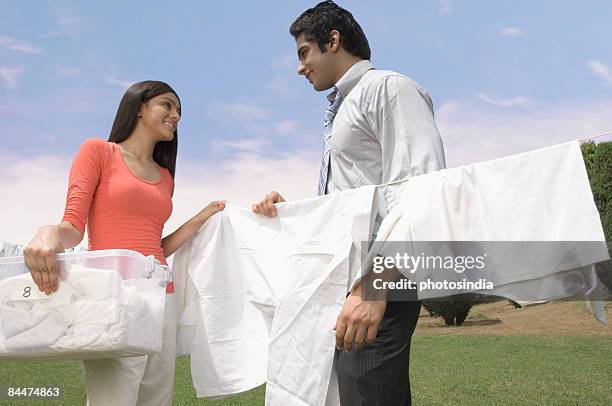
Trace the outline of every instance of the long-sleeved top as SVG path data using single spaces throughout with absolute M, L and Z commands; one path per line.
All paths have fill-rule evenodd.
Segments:
M 62 221 L 68 221 L 83 233 L 88 223 L 89 250 L 116 249 L 127 249 L 136 251 L 146 256 L 152 255 L 165 266 L 166 261 L 161 244 L 163 228 L 172 211 L 172 196 L 174 184 L 171 174 L 166 168 L 160 168 L 160 179 L 154 183 L 139 178 L 130 171 L 123 158 L 120 148 L 117 144 L 98 139 L 89 139 L 83 143 L 73 162 L 70 172 L 66 206 Z
M 364 60 L 352 66 L 337 83 L 336 87 L 344 99 L 334 119 L 331 138 L 330 172 L 327 189 L 331 193 L 337 191 L 355 188 L 367 185 L 380 185 L 445 168 L 445 162 L 443 146 L 434 118 L 432 101 L 428 94 L 421 86 L 411 79 L 398 73 L 386 70 L 375 70 L 370 61 Z M 391 189 L 384 191 L 387 208 L 393 207 L 396 200 Z

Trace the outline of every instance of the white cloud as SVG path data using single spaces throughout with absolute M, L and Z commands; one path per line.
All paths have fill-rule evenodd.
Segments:
M 230 160 L 208 164 L 178 160 L 173 214 L 166 226 L 165 233 L 171 232 L 194 215 L 212 200 L 225 199 L 233 203 L 248 207 L 273 189 L 279 191 L 289 200 L 314 196 L 318 171 L 318 153 L 313 151 L 303 151 L 275 159 L 252 153 L 239 153 Z M 0 188 L 11 193 L 3 193 L 0 197 L 0 240 L 24 244 L 31 240 L 39 226 L 46 224 L 55 224 L 60 220 L 64 210 L 67 176 L 72 156 L 44 156 L 36 158 L 15 157 L 3 154 L 0 158 L 4 164 L 0 168 Z
M 78 17 L 72 16 L 65 16 L 60 18 L 56 21 L 58 25 L 67 26 L 77 25 L 81 23 L 81 21 Z
M 476 97 L 482 101 L 486 103 L 501 107 L 520 107 L 525 108 L 531 106 L 531 100 L 528 98 L 523 96 L 519 96 L 507 99 L 495 99 L 483 94 L 477 94 Z
M 270 93 L 276 98 L 281 98 L 287 102 L 293 102 L 300 99 L 303 95 L 296 91 L 296 84 L 298 83 L 303 86 L 307 83 L 304 78 L 297 75 L 298 62 L 296 53 L 288 53 L 277 56 L 272 59 L 271 66 L 273 71 L 271 77 L 263 82 L 263 88 Z M 305 86 L 303 89 L 306 90 Z
M 266 109 L 254 104 L 242 103 L 238 103 L 218 102 L 211 105 L 208 110 L 209 114 L 214 117 L 233 117 L 237 120 L 243 121 L 246 120 L 261 120 L 269 118 L 271 114 L 270 110 Z
M 247 138 L 229 140 L 217 139 L 212 142 L 213 152 L 218 154 L 226 152 L 237 153 L 250 153 L 261 154 L 282 153 L 274 144 L 276 136 L 285 138 L 300 139 L 303 135 L 300 129 L 300 125 L 297 121 L 291 120 L 281 120 L 279 121 L 266 122 L 259 124 L 252 124 L 245 120 L 244 124 L 249 127 L 251 133 L 257 135 Z
M 125 90 L 127 90 L 131 85 L 136 83 L 132 81 L 122 80 L 111 76 L 107 76 L 105 79 L 107 83 L 121 88 Z
M 82 73 L 82 69 L 77 67 L 71 66 L 61 65 L 56 67 L 56 77 L 62 79 L 72 79 L 77 77 L 81 75 Z
M 604 84 L 609 85 L 607 86 L 612 86 L 612 74 L 608 66 L 600 61 L 596 60 L 592 60 L 588 62 L 588 66 L 593 74 L 594 74 L 598 77 L 603 80 Z
M 513 37 L 519 37 L 524 35 L 524 31 L 521 29 L 517 27 L 505 27 L 499 31 L 500 36 L 501 35 Z
M 51 31 L 41 35 L 41 38 L 47 39 L 54 38 L 74 38 L 78 35 L 78 31 L 73 29 L 62 29 L 64 30 Z
M 253 154 L 263 153 L 266 147 L 269 147 L 271 143 L 269 139 L 240 139 L 242 140 L 228 141 L 212 141 L 213 150 L 218 153 L 223 152 L 229 150 L 233 152 L 248 153 L 255 153 Z
M 612 130 L 612 101 L 589 104 L 571 105 L 559 104 L 531 110 L 506 110 L 492 109 L 482 105 L 478 106 L 465 101 L 455 100 L 441 105 L 436 111 L 436 119 L 444 144 L 447 156 L 447 166 L 450 167 L 502 157 L 564 142 L 577 139 L 583 139 Z
M 190 162 L 178 163 L 174 205 L 175 209 L 166 229 L 166 233 L 175 229 L 205 206 L 209 201 L 221 199 L 249 208 L 251 204 L 260 200 L 272 190 L 278 191 L 290 201 L 315 196 L 319 161 L 319 153 L 314 151 L 304 151 L 276 158 L 268 158 L 262 155 L 247 153 L 241 154 L 220 164 L 203 165 Z
M 79 32 L 77 28 L 80 26 L 81 22 L 80 18 L 72 15 L 67 15 L 57 19 L 55 29 L 42 35 L 43 38 L 60 38 L 64 37 L 69 38 L 73 38 L 77 36 Z
M 124 90 L 128 90 L 126 89 L 136 82 L 133 81 L 126 80 L 120 78 L 119 70 L 115 65 L 110 65 L 102 69 L 102 75 L 106 83 L 119 87 Z
M 13 89 L 17 87 L 19 82 L 19 77 L 25 72 L 25 68 L 21 66 L 8 67 L 10 66 L 0 66 L 0 79 L 5 82 L 6 88 Z
M 30 54 L 39 54 L 43 52 L 40 49 L 32 45 L 27 43 L 5 35 L 0 35 L 0 49 L 8 50 Z
M 61 219 L 65 197 L 68 171 L 71 159 L 58 156 L 45 156 L 34 158 L 20 158 L 2 154 L 1 159 L 4 164 L 0 170 L 0 186 L 5 191 L 0 198 L 0 240 L 24 244 L 31 240 L 39 226 L 46 224 L 56 224 Z
M 273 123 L 273 127 L 275 132 L 279 135 L 294 135 L 298 132 L 299 124 L 297 121 L 291 120 L 283 120 Z
M 450 0 L 441 0 L 439 4 L 439 9 L 440 13 L 445 14 L 451 14 L 453 11 L 453 5 Z
M 281 55 L 273 58 L 271 64 L 272 68 L 279 71 L 284 72 L 290 71 L 288 72 L 294 73 L 297 68 L 298 62 L 296 54 L 288 54 Z
M 301 86 L 305 86 L 308 82 L 303 77 L 299 77 L 293 70 L 291 72 L 281 73 L 280 72 L 275 74 L 263 84 L 264 89 L 276 97 L 281 98 L 286 101 L 291 101 L 300 100 L 302 93 L 296 91 L 296 85 Z

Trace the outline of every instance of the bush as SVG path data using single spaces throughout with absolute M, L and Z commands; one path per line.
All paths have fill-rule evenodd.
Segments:
M 476 304 L 481 302 L 479 295 L 466 293 L 438 299 L 423 300 L 422 304 L 432 317 L 441 317 L 444 319 L 446 326 L 458 326 L 462 325 L 468 315 L 471 308 Z

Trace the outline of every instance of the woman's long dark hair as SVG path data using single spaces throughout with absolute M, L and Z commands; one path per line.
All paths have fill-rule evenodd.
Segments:
M 136 83 L 129 87 L 122 98 L 118 108 L 108 140 L 110 142 L 119 143 L 125 141 L 132 133 L 136 126 L 139 110 L 142 104 L 159 95 L 170 92 L 174 94 L 179 101 L 179 112 L 180 110 L 180 98 L 172 88 L 164 82 L 148 80 Z M 153 160 L 162 167 L 167 168 L 173 178 L 175 174 L 176 161 L 178 142 L 178 133 L 176 129 L 172 141 L 159 141 L 156 145 L 153 152 Z

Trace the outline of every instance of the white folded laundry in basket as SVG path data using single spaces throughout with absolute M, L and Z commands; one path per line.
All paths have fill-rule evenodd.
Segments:
M 161 347 L 167 274 L 156 261 L 133 251 L 121 250 L 106 250 L 57 255 L 61 271 L 58 291 L 48 296 L 38 290 L 23 262 L 23 257 L 0 258 L 0 359 L 83 359 L 141 355 L 159 352 Z

